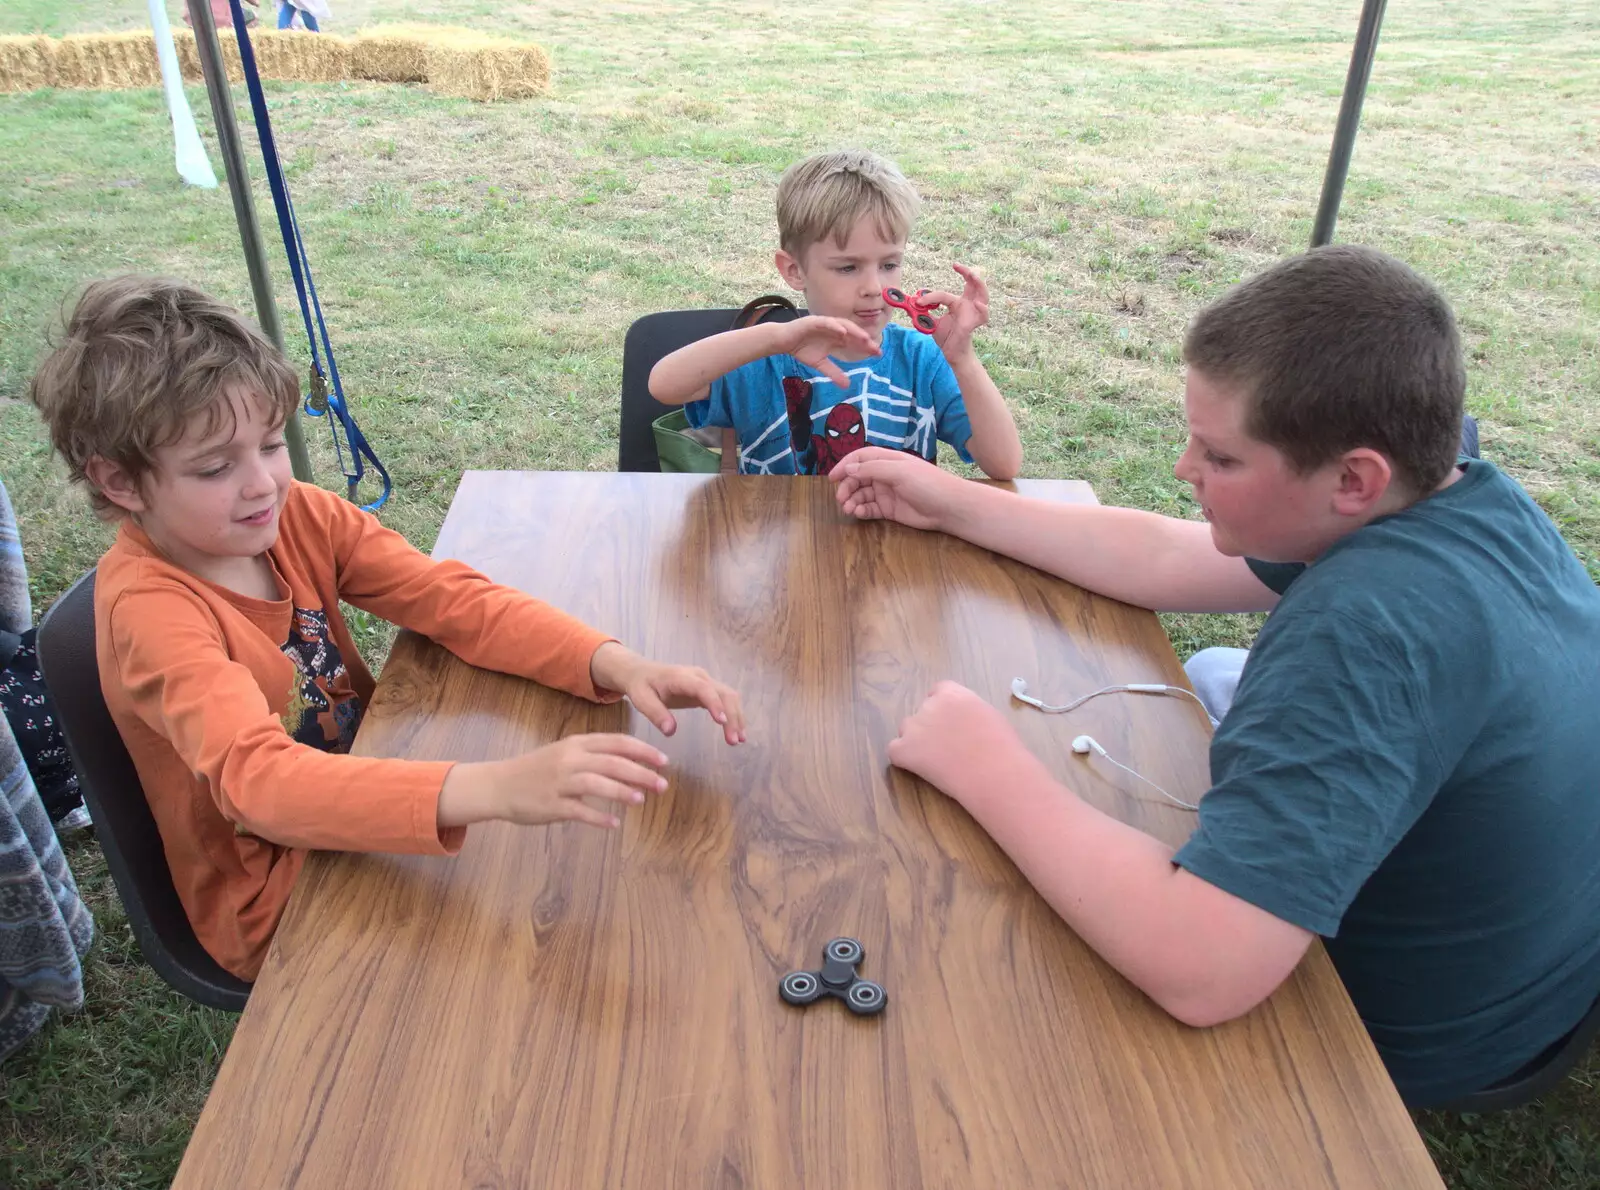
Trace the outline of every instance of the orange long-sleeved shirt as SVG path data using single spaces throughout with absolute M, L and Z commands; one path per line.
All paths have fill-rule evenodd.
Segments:
M 268 553 L 280 598 L 265 602 L 218 587 L 171 564 L 130 520 L 98 565 L 95 603 L 98 660 L 106 702 L 134 762 L 159 828 L 176 889 L 200 941 L 222 966 L 245 980 L 255 978 L 308 849 L 452 854 L 460 849 L 465 829 L 438 830 L 436 802 L 450 763 L 345 756 L 375 685 L 339 612 L 339 599 L 434 639 L 471 664 L 508 672 L 600 702 L 589 672 L 592 655 L 609 638 L 531 597 L 495 584 L 458 561 L 434 562 L 372 517 L 325 490 L 295 483 L 282 510 L 278 540 Z

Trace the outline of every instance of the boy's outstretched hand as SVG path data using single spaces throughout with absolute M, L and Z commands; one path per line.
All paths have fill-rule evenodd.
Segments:
M 529 825 L 574 821 L 609 829 L 621 824 L 617 815 L 586 805 L 584 798 L 596 798 L 625 805 L 642 803 L 646 795 L 663 791 L 668 783 L 658 770 L 667 763 L 667 756 L 643 741 L 621 732 L 575 735 L 509 760 L 455 765 L 447 775 L 437 801 L 438 827 L 451 828 L 493 819 Z M 672 735 L 678 726 L 669 708 L 704 707 L 722 727 L 728 744 L 744 742 L 745 724 L 738 694 L 697 667 L 657 664 L 614 642 L 606 642 L 591 657 L 590 672 L 595 688 L 621 693 L 664 734 Z
M 856 518 L 892 520 L 916 529 L 944 529 L 950 510 L 961 493 L 964 481 L 919 457 L 878 447 L 867 447 L 853 452 L 833 469 L 829 477 L 836 485 L 836 496 L 843 512 Z
M 617 828 L 621 820 L 613 814 L 587 805 L 583 798 L 597 798 L 624 805 L 643 803 L 646 793 L 662 793 L 668 783 L 657 770 L 667 762 L 667 757 L 644 742 L 626 734 L 578 734 L 508 760 L 458 764 L 448 771 L 437 801 L 437 824 L 443 829 L 467 826 L 477 822 L 499 820 L 525 825 L 546 825 L 567 820 L 603 828 Z
M 663 735 L 673 735 L 678 725 L 670 710 L 702 706 L 723 729 L 727 744 L 738 744 L 745 740 L 745 722 L 738 693 L 697 667 L 664 664 L 644 658 L 615 642 L 608 642 L 596 650 L 591 660 L 590 671 L 595 687 L 623 694 Z
M 889 744 L 888 755 L 892 764 L 915 774 L 964 805 L 993 786 L 998 766 L 1025 753 L 1025 745 L 1000 712 L 969 689 L 952 681 L 940 681 L 914 714 L 901 723 L 899 736 Z
M 986 284 L 978 272 L 955 263 L 952 268 L 965 280 L 961 296 L 946 291 L 930 291 L 920 295 L 920 300 L 945 306 L 947 312 L 935 320 L 933 338 L 948 359 L 972 349 L 972 336 L 976 329 L 987 324 L 989 296 Z
M 844 373 L 828 356 L 835 354 L 879 355 L 882 351 L 862 326 L 845 319 L 813 315 L 795 319 L 784 325 L 783 351 L 825 375 L 838 387 L 848 389 L 851 384 Z

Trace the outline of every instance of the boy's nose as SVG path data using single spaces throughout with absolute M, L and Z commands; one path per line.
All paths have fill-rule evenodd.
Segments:
M 249 470 L 244 477 L 241 494 L 248 498 L 259 498 L 271 494 L 276 488 L 276 483 L 269 469 L 263 465 L 258 465 Z
M 1193 483 L 1195 472 L 1191 458 L 1193 448 L 1192 443 L 1187 445 L 1174 464 L 1173 472 L 1175 477 L 1185 482 Z

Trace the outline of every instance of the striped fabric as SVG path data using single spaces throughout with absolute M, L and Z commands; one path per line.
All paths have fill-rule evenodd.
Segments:
M 15 1050 L 41 1027 L 52 1007 L 74 1010 L 83 1005 L 82 960 L 93 938 L 93 919 L 80 897 L 53 828 L 6 721 L 0 715 L 0 1058 Z M 32 621 L 26 572 L 15 517 L 4 487 L 0 482 L 0 630 L 21 634 Z

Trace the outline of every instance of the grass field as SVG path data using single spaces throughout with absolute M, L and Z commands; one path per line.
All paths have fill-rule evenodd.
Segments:
M 1222 288 L 1307 243 L 1359 5 L 1346 2 L 907 3 L 828 9 L 725 0 L 511 5 L 338 2 L 332 30 L 348 32 L 377 16 L 501 29 L 545 44 L 555 58 L 555 90 L 544 100 L 483 106 L 397 85 L 269 85 L 280 144 L 355 411 L 398 481 L 385 521 L 430 547 L 463 467 L 612 468 L 622 332 L 649 310 L 740 302 L 775 287 L 771 206 L 776 176 L 793 158 L 824 147 L 866 145 L 898 160 L 926 199 L 906 267 L 910 283 L 941 284 L 953 259 L 984 269 L 995 297 L 980 349 L 1022 427 L 1029 475 L 1088 478 L 1104 501 L 1194 515 L 1170 469 L 1182 440 L 1178 343 L 1188 317 Z M 1457 307 L 1470 360 L 1469 408 L 1481 419 L 1485 452 L 1534 493 L 1600 580 L 1600 8 L 1526 0 L 1498 8 L 1425 0 L 1389 8 L 1338 234 L 1397 253 L 1437 280 Z M 173 169 L 170 125 L 158 91 L 0 93 L 0 469 L 19 514 L 36 600 L 42 607 L 92 562 L 109 538 L 52 463 L 23 390 L 62 300 L 90 277 L 129 268 L 175 272 L 251 308 L 227 193 L 184 188 Z M 70 853 L 95 906 L 101 937 L 89 966 L 88 1007 L 0 1067 L 0 1187 L 165 1186 L 231 1033 L 231 1019 L 180 1002 L 140 964 L 92 841 Z M 1491 1119 L 1420 1118 L 1429 1146 L 1454 1188 L 1600 1186 L 1600 1059 L 1540 1105 Z M 72 0 L 7 0 L 0 32 L 65 32 L 143 26 L 144 6 Z M 1248 620 L 1168 617 L 1177 649 L 1249 638 Z M 275 262 L 281 309 L 293 335 L 292 290 L 279 252 Z M 189 89 L 203 132 L 210 124 L 203 88 Z M 337 477 L 319 438 L 319 477 Z

